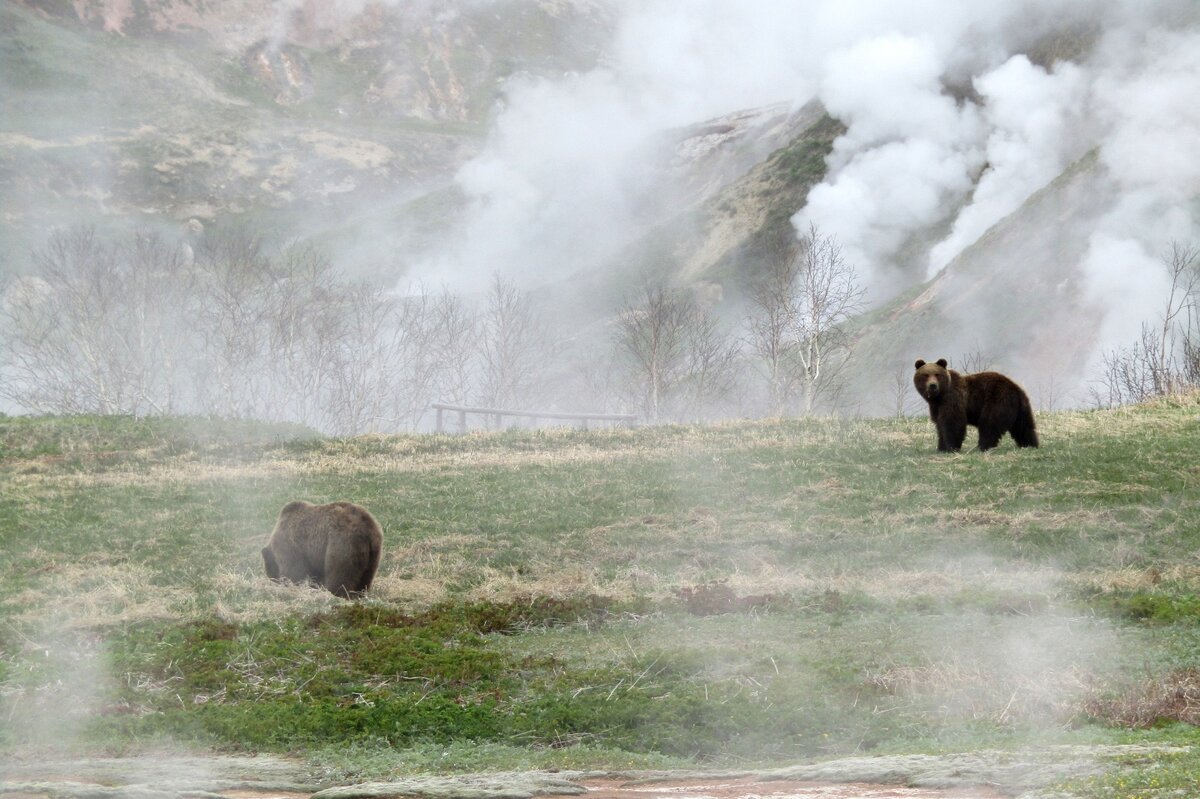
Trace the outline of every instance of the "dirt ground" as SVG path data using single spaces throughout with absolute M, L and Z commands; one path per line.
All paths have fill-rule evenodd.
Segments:
M 757 776 L 721 780 L 682 780 L 647 783 L 632 783 L 622 780 L 586 780 L 582 782 L 588 789 L 587 799 L 998 799 L 1004 795 L 987 788 L 935 789 L 860 783 L 826 783 L 786 780 L 764 781 Z
M 938 755 L 908 755 L 848 758 L 753 772 L 643 772 L 619 774 L 588 772 L 521 772 L 442 776 L 398 776 L 389 781 L 338 786 L 318 777 L 304 761 L 266 755 L 244 756 L 208 754 L 148 753 L 133 757 L 56 759 L 36 752 L 0 757 L 0 799 L 338 799 L 534 799 L 538 797 L 569 796 L 591 799 L 1002 799 L 1010 797 L 1034 798 L 1058 781 L 1100 773 L 1122 760 L 1168 747 L 1108 746 L 1060 746 L 1019 752 L 991 751 Z
M 947 790 L 857 783 L 828 784 L 805 781 L 778 781 L 764 782 L 754 777 L 718 780 L 704 779 L 664 780 L 651 784 L 620 779 L 596 779 L 580 781 L 587 794 L 572 794 L 590 799 L 1003 799 L 1004 795 L 986 788 L 967 788 Z M 369 786 L 364 793 L 354 793 L 354 786 L 315 793 L 275 788 L 233 788 L 211 791 L 161 789 L 150 786 L 109 786 L 60 778 L 49 781 L 20 785 L 0 783 L 0 794 L 7 799 L 59 799 L 63 797 L 94 797 L 123 796 L 152 798 L 172 796 L 187 797 L 225 797 L 229 799 L 308 799 L 313 796 L 368 797 L 402 796 L 411 799 L 411 794 L 390 793 L 382 786 Z

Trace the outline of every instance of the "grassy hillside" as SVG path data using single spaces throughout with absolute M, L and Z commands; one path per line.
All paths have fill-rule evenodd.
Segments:
M 235 750 L 297 752 L 351 776 L 538 766 L 606 768 L 772 764 L 839 755 L 1129 741 L 1192 743 L 1200 632 L 1200 471 L 1193 454 L 1200 432 L 1200 395 L 1137 408 L 1042 415 L 1040 450 L 938 455 L 927 419 L 790 421 L 612 431 L 322 439 L 301 430 L 187 420 L 0 418 L 0 719 L 0 740 L 8 750 L 48 746 L 128 752 L 171 740 Z M 385 555 L 370 599 L 351 604 L 307 587 L 273 585 L 263 576 L 259 552 L 280 506 L 295 498 L 355 500 L 371 508 L 385 529 Z M 1076 784 L 1077 791 L 1131 796 L 1152 780 L 1177 787 L 1200 773 L 1200 759 L 1183 752 L 1162 755 L 1116 777 Z

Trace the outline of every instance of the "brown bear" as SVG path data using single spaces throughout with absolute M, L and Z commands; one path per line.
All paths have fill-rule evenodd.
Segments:
M 316 505 L 302 501 L 293 501 L 283 507 L 267 544 L 262 550 L 266 573 L 271 579 L 298 582 L 313 581 L 339 596 L 352 599 L 361 596 L 371 585 L 380 560 L 382 544 L 382 531 L 376 520 L 365 508 L 347 501 Z
M 1018 447 L 1037 447 L 1039 443 L 1030 402 L 1022 388 L 1007 376 L 993 371 L 987 371 L 964 375 L 948 368 L 948 361 L 943 358 L 932 364 L 917 359 L 914 384 L 918 392 L 928 402 L 931 419 L 937 428 L 938 451 L 961 451 L 968 425 L 975 426 L 979 432 L 978 450 L 985 451 L 995 447 L 1006 432 L 1011 434 Z

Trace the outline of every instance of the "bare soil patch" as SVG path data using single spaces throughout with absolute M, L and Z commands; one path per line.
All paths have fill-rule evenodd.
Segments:
M 998 799 L 1004 795 L 985 788 L 935 789 L 860 783 L 829 783 L 781 780 L 765 781 L 757 777 L 744 777 L 733 779 L 710 780 L 705 779 L 634 783 L 612 780 L 590 780 L 583 782 L 588 789 L 587 799 Z
M 986 751 L 942 755 L 902 755 L 847 758 L 756 772 L 641 772 L 621 773 L 532 771 L 438 776 L 396 776 L 388 781 L 338 785 L 312 775 L 302 761 L 270 755 L 246 756 L 162 753 L 123 758 L 44 759 L 33 754 L 0 760 L 0 799 L 278 799 L 533 799 L 537 797 L 579 796 L 588 799 L 1002 799 L 1037 791 L 1064 779 L 1095 775 L 1132 756 L 1183 750 L 1171 747 L 1121 746 L 1062 746 L 1014 752 Z

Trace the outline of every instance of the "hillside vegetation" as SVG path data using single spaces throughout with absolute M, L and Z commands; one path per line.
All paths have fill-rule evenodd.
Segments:
M 1200 623 L 1200 471 L 1192 454 L 1200 433 L 1200 396 L 1125 409 L 1041 415 L 1042 449 L 938 455 L 927 419 L 778 421 L 697 427 L 327 439 L 293 428 L 202 421 L 75 417 L 0 419 L 0 694 L 6 749 L 53 746 L 123 752 L 172 741 L 239 750 L 297 752 L 351 775 L 539 766 L 621 768 L 687 764 L 771 764 L 838 755 L 1133 740 L 1191 743 Z M 295 498 L 356 500 L 370 508 L 385 528 L 385 557 L 369 600 L 350 604 L 316 589 L 271 584 L 258 555 L 280 506 Z M 1191 779 L 1200 762 L 1178 752 L 1120 779 Z

